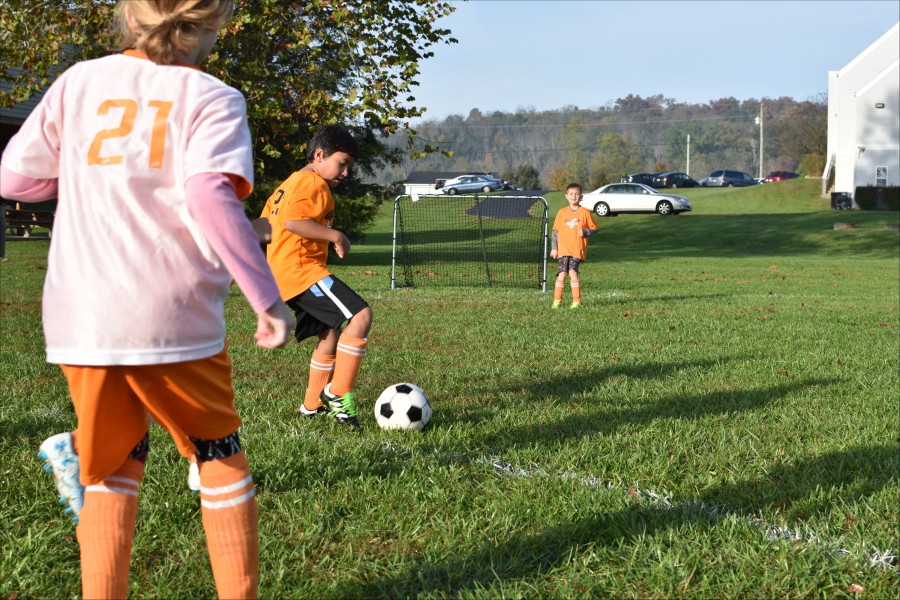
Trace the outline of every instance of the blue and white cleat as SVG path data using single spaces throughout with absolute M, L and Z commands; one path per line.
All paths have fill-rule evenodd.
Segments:
M 84 499 L 84 489 L 79 479 L 80 469 L 78 456 L 74 451 L 71 433 L 67 432 L 55 435 L 45 440 L 39 448 L 38 457 L 45 461 L 44 470 L 53 474 L 56 486 L 60 496 L 59 503 L 68 506 L 65 512 L 72 515 L 77 524 Z

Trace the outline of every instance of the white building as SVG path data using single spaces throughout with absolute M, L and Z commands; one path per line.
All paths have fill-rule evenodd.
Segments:
M 404 186 L 404 194 L 412 196 L 415 195 L 429 195 L 440 194 L 440 188 L 446 180 L 469 174 L 489 175 L 496 178 L 495 174 L 471 171 L 412 171 L 408 176 Z
M 893 27 L 840 70 L 828 72 L 828 112 L 827 159 L 823 179 L 823 196 L 829 191 L 846 193 L 853 197 L 858 186 L 900 186 L 900 21 Z

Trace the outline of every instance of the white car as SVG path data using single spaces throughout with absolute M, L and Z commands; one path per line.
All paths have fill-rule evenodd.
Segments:
M 692 210 L 690 202 L 683 196 L 672 194 L 662 193 L 647 185 L 636 183 L 612 183 L 604 186 L 592 192 L 584 194 L 580 204 L 601 217 L 612 216 L 622 213 L 657 213 L 661 215 L 674 215 Z

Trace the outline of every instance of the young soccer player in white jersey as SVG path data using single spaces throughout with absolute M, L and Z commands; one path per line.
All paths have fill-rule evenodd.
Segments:
M 120 0 L 116 21 L 125 52 L 74 65 L 58 78 L 8 145 L 0 162 L 0 195 L 29 202 L 58 197 L 42 307 L 48 362 L 59 364 L 68 382 L 78 421 L 78 458 L 85 495 L 77 528 L 84 598 L 121 598 L 127 595 L 130 553 L 136 518 L 138 492 L 148 448 L 149 414 L 176 437 L 193 443 L 201 478 L 201 513 L 218 595 L 224 598 L 256 597 L 258 579 L 258 515 L 252 479 L 237 433 L 241 421 L 234 407 L 230 363 L 225 347 L 224 305 L 232 275 L 257 315 L 256 344 L 267 349 L 284 346 L 294 324 L 292 313 L 283 302 L 240 201 L 253 189 L 253 160 L 245 103 L 240 93 L 195 67 L 204 61 L 233 8 L 233 0 Z

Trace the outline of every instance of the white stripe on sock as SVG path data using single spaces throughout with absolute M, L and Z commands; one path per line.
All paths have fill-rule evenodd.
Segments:
M 248 484 L 252 483 L 252 476 L 249 475 L 238 482 L 224 486 L 218 487 L 205 487 L 201 485 L 200 492 L 203 494 L 211 496 L 227 494 L 235 491 L 247 486 Z
M 136 487 L 140 486 L 140 481 L 131 478 L 112 476 L 105 479 L 104 482 L 116 482 L 121 483 L 130 484 Z
M 360 348 L 344 344 L 339 342 L 337 348 L 338 352 L 344 352 L 344 353 L 356 356 L 364 356 L 366 352 L 366 348 Z
M 201 506 L 208 509 L 220 509 L 232 507 L 246 502 L 255 496 L 255 489 L 250 489 L 248 492 L 238 497 L 227 500 L 212 502 L 201 498 Z
M 85 488 L 86 492 L 112 493 L 116 493 L 138 497 L 138 493 L 137 490 L 128 488 L 114 487 L 102 485 L 90 485 Z

